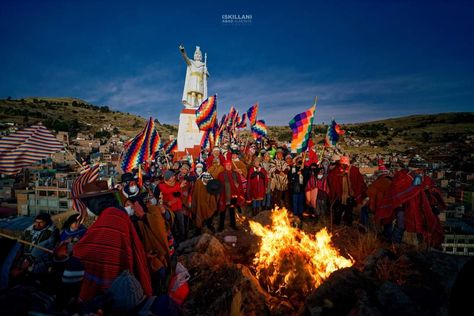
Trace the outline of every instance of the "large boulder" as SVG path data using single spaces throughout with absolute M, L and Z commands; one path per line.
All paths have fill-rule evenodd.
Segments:
M 204 234 L 190 239 L 180 244 L 178 248 L 178 253 L 180 253 L 179 260 L 188 270 L 195 269 L 210 269 L 212 270 L 217 269 L 229 261 L 225 248 L 218 239 L 208 234 Z
M 295 312 L 289 304 L 271 296 L 263 289 L 247 267 L 240 264 L 231 264 L 222 266 L 218 269 L 212 272 L 204 273 L 191 282 L 191 287 L 190 296 L 183 307 L 185 314 L 194 315 L 287 315 Z
M 375 252 L 367 258 L 361 270 L 353 267 L 336 271 L 318 288 L 314 290 L 312 294 L 307 297 L 305 305 L 299 312 L 300 315 L 413 315 L 419 316 L 430 315 L 447 315 L 450 295 L 454 281 L 462 266 L 466 262 L 466 258 L 449 255 L 435 251 L 425 252 L 415 250 L 399 253 L 394 253 L 384 248 Z

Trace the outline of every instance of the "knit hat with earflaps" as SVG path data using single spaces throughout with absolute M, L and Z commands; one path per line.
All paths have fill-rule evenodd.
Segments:
M 141 285 L 137 279 L 127 270 L 125 270 L 112 282 L 111 286 L 108 290 L 108 292 L 111 296 L 113 301 L 113 309 L 117 311 L 125 312 L 130 311 L 146 299 L 143 289 Z
M 168 181 L 169 180 L 170 180 L 172 176 L 175 176 L 175 173 L 173 171 L 169 170 L 167 170 L 164 174 L 164 180 Z

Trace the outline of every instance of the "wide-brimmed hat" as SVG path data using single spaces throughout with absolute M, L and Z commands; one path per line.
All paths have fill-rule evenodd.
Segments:
M 107 181 L 103 180 L 99 180 L 90 183 L 86 183 L 82 188 L 82 193 L 77 197 L 81 199 L 108 194 L 110 194 L 114 193 L 118 190 L 114 189 L 109 189 Z
M 219 195 L 222 189 L 222 185 L 220 181 L 215 179 L 214 179 L 207 181 L 206 189 L 209 194 L 214 195 Z
M 134 180 L 134 175 L 132 173 L 128 172 L 123 174 L 122 173 L 121 180 L 122 183 L 127 182 Z

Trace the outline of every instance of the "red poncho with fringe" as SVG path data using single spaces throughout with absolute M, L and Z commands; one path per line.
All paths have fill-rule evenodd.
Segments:
M 228 204 L 232 197 L 237 197 L 237 205 L 241 207 L 245 201 L 243 186 L 240 177 L 238 173 L 234 171 L 229 171 L 225 170 L 219 174 L 218 179 L 223 186 L 220 195 L 218 206 L 219 211 L 225 211 Z
M 83 301 L 87 301 L 93 298 L 98 294 L 103 293 L 108 289 L 116 277 L 118 277 L 122 271 L 129 270 L 137 279 L 143 288 L 145 295 L 152 295 L 151 281 L 145 252 L 131 221 L 126 213 L 119 209 L 113 207 L 109 207 L 102 212 L 94 223 L 78 243 L 74 246 L 73 255 L 80 260 L 84 267 L 85 272 L 80 291 L 80 297 Z
M 369 186 L 367 190 L 367 196 L 370 198 L 369 203 L 369 210 L 375 213 L 378 207 L 383 200 L 385 194 L 389 191 L 392 184 L 392 178 L 387 175 L 381 175 L 373 182 Z
M 433 213 L 428 199 L 423 189 L 423 185 L 414 185 L 412 175 L 408 173 L 408 170 L 403 170 L 395 173 L 391 186 L 378 207 L 376 213 L 376 220 L 382 224 L 389 224 L 395 219 L 395 210 L 399 205 L 404 205 L 405 219 L 405 228 L 407 232 L 422 233 L 425 241 L 432 246 L 439 246 L 443 240 L 444 236 L 442 227 L 437 216 Z
M 350 166 L 349 173 L 349 177 L 350 185 L 354 195 L 352 196 L 356 199 L 357 203 L 361 203 L 365 197 L 367 187 L 363 177 L 358 168 L 354 166 Z M 333 201 L 337 198 L 342 196 L 343 190 L 342 185 L 343 173 L 346 172 L 339 167 L 337 167 L 328 173 L 328 178 L 329 192 L 330 200 Z

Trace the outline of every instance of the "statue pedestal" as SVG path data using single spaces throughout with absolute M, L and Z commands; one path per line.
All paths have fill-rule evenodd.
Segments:
M 196 116 L 195 114 L 196 110 L 192 109 L 186 109 L 186 108 L 181 111 L 179 119 L 179 125 L 177 142 L 178 146 L 178 151 L 182 152 L 186 149 L 194 148 L 194 146 L 200 146 L 200 144 L 203 134 L 199 129 L 196 123 Z

